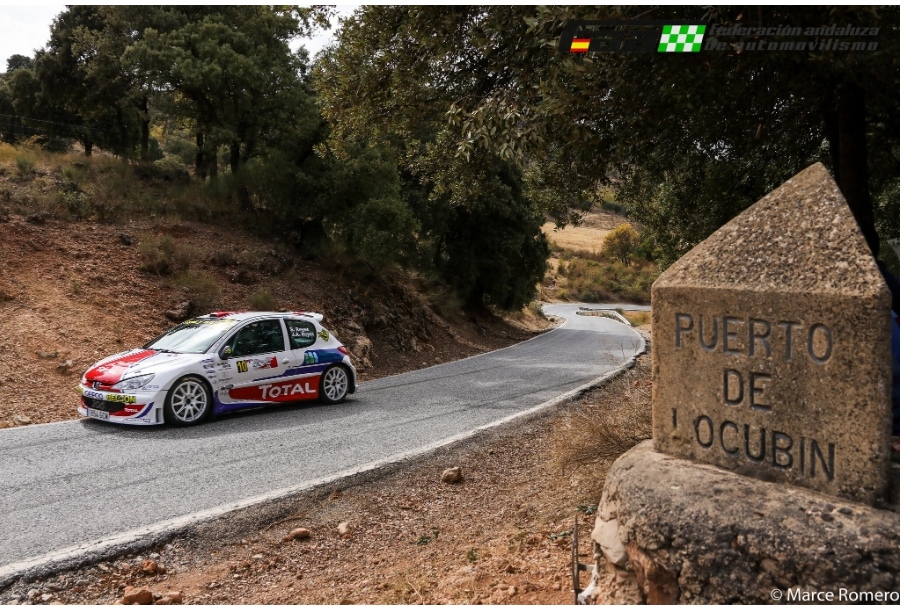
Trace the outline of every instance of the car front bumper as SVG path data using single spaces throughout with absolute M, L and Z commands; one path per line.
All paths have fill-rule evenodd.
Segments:
M 163 423 L 162 396 L 159 392 L 124 394 L 92 389 L 79 385 L 78 390 L 80 394 L 79 404 L 77 409 L 79 414 L 84 417 L 108 422 L 135 425 L 153 425 Z

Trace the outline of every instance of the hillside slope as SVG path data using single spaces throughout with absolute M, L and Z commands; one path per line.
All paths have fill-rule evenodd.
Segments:
M 266 303 L 275 309 L 320 311 L 325 314 L 325 324 L 354 351 L 362 381 L 508 346 L 535 333 L 488 315 L 481 318 L 454 316 L 451 323 L 437 314 L 412 279 L 395 282 L 344 275 L 341 265 L 305 260 L 279 244 L 255 238 L 241 230 L 184 221 L 142 220 L 120 225 L 62 221 L 44 216 L 9 214 L 0 226 L 4 237 L 0 241 L 0 412 L 0 428 L 77 418 L 75 388 L 80 374 L 94 361 L 113 353 L 141 345 L 186 315 L 186 302 L 195 300 L 205 307 L 190 311 L 255 309 Z M 174 250 L 172 262 L 184 264 L 185 272 L 161 276 L 141 268 L 162 243 Z

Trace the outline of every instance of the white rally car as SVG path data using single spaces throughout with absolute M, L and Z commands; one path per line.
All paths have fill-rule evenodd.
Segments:
M 267 312 L 216 312 L 181 323 L 139 349 L 123 352 L 99 361 L 84 374 L 78 387 L 81 397 L 78 411 L 82 416 L 117 423 L 138 425 L 167 423 L 180 426 L 193 425 L 212 415 L 259 406 L 319 398 L 326 403 L 339 403 L 356 390 L 356 372 L 346 348 L 320 324 L 323 318 L 322 314 L 302 312 L 283 313 Z

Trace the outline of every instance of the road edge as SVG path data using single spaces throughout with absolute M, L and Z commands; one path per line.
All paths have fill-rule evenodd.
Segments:
M 22 579 L 29 581 L 97 562 L 139 549 L 166 542 L 191 527 L 250 508 L 259 507 L 295 497 L 323 486 L 414 459 L 450 445 L 468 440 L 488 431 L 514 422 L 528 419 L 555 406 L 578 399 L 586 392 L 610 381 L 634 366 L 638 357 L 648 350 L 648 340 L 641 333 L 630 327 L 639 339 L 640 343 L 635 352 L 620 366 L 591 381 L 536 406 L 473 429 L 418 448 L 400 453 L 330 475 L 299 484 L 196 513 L 179 517 L 98 540 L 58 550 L 39 557 L 0 567 L 0 591 Z M 617 322 L 602 317 L 602 321 Z

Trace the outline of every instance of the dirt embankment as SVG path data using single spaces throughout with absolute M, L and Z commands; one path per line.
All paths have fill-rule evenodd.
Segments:
M 388 281 L 351 275 L 338 264 L 302 259 L 277 243 L 265 241 L 235 230 L 192 222 L 136 221 L 120 226 L 86 222 L 72 223 L 13 215 L 0 225 L 0 362 L 0 428 L 77 418 L 75 386 L 82 371 L 102 357 L 143 344 L 176 322 L 173 314 L 193 298 L 205 301 L 211 308 L 225 310 L 258 309 L 257 302 L 269 303 L 276 309 L 321 311 L 327 324 L 356 355 L 362 381 L 452 360 L 517 343 L 546 328 L 546 321 L 526 314 L 522 326 L 488 315 L 478 318 L 453 314 L 449 320 L 438 314 L 413 280 Z M 171 263 L 184 266 L 163 276 L 140 269 L 148 264 L 148 249 L 165 242 L 177 250 Z

